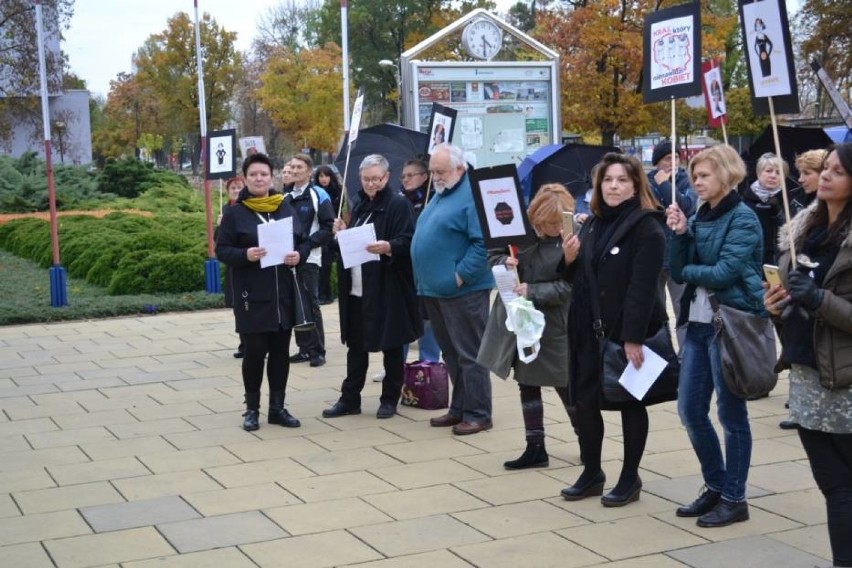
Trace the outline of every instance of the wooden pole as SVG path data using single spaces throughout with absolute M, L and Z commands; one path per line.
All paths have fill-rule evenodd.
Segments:
M 424 202 L 424 209 L 428 202 L 430 193 L 432 185 L 432 177 L 433 175 L 430 171 L 429 176 L 429 178 L 427 183 L 427 187 Z
M 672 195 L 671 204 L 675 205 L 677 204 L 676 195 L 676 175 L 677 171 L 676 148 L 677 147 L 676 140 L 676 106 L 674 96 L 671 99 L 671 146 L 672 150 L 671 154 L 672 158 L 671 183 Z
M 768 97 L 776 156 L 779 161 L 778 166 L 780 170 L 781 178 L 781 186 L 785 219 L 786 224 L 789 226 L 791 219 L 788 195 L 786 184 L 786 176 L 783 170 L 782 158 L 779 135 L 777 125 L 777 119 L 775 114 L 773 97 Z M 791 260 L 793 269 L 797 268 L 797 256 L 795 247 L 795 243 L 792 231 L 787 231 L 788 235 L 791 255 Z
M 726 116 L 723 116 L 721 122 L 721 126 L 723 134 L 723 140 L 725 145 L 729 145 L 728 138 L 726 130 Z
M 338 218 L 342 218 L 342 214 L 344 202 L 348 200 L 348 191 L 346 181 L 347 181 L 348 169 L 350 160 L 350 156 L 352 144 L 350 142 L 347 146 L 347 151 L 343 175 L 341 196 L 339 208 L 337 216 Z

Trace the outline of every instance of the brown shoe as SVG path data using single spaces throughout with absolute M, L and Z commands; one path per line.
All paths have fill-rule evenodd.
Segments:
M 468 435 L 491 429 L 493 426 L 491 419 L 483 422 L 462 422 L 452 427 L 453 434 L 458 435 Z
M 433 427 L 447 427 L 454 426 L 462 422 L 461 419 L 451 415 L 449 413 L 444 415 L 430 419 L 430 425 Z

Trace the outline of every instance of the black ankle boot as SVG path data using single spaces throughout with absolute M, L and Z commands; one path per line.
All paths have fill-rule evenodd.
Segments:
M 544 443 L 527 443 L 526 449 L 521 456 L 517 459 L 504 462 L 504 468 L 511 470 L 538 467 L 547 467 L 549 464 L 549 457 L 546 451 Z
M 243 429 L 247 431 L 255 431 L 259 429 L 259 411 L 260 393 L 258 392 L 251 393 L 247 392 L 245 396 L 246 411 L 243 415 Z
M 270 392 L 270 398 L 268 416 L 268 423 L 273 424 L 277 424 L 285 427 L 294 428 L 300 427 L 300 421 L 291 415 L 284 407 L 284 390 L 279 391 L 274 391 Z

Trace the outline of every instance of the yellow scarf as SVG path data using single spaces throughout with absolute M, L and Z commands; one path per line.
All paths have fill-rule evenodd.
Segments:
M 255 212 L 260 213 L 270 213 L 276 211 L 280 206 L 284 198 L 282 194 L 275 193 L 264 197 L 251 197 L 244 200 L 242 202 L 246 207 Z

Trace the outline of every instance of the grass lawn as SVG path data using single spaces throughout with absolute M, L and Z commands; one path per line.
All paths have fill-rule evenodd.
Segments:
M 105 289 L 89 284 L 83 280 L 68 278 L 67 289 L 69 307 L 53 308 L 50 304 L 50 286 L 48 270 L 0 249 L 0 325 L 111 317 L 115 316 L 175 311 L 190 311 L 223 307 L 223 294 L 208 294 L 202 290 L 193 293 L 153 295 L 108 296 Z

